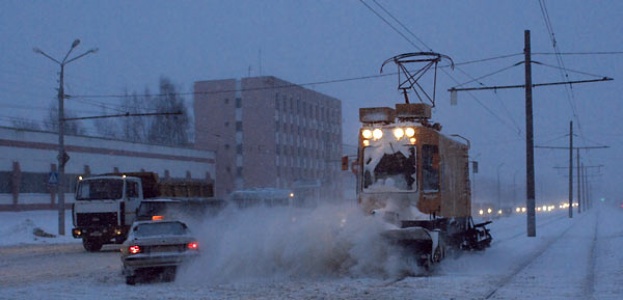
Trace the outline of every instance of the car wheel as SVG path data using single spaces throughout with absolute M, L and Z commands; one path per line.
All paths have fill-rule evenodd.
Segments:
M 136 283 L 136 276 L 126 276 L 126 284 L 129 285 L 135 285 Z
M 86 251 L 91 252 L 96 252 L 101 250 L 103 246 L 103 245 L 100 241 L 96 240 L 83 239 L 83 246 Z

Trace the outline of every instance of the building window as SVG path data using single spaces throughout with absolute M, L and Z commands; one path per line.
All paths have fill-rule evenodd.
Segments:
M 238 97 L 234 100 L 236 100 L 236 104 L 235 102 L 236 108 L 241 108 L 242 106 L 242 99 Z

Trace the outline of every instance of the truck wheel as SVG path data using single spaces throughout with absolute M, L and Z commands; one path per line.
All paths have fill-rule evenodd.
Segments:
M 431 258 L 431 262 L 434 263 L 438 263 L 444 258 L 444 254 L 443 247 L 440 245 L 438 245 L 434 251 Z
M 100 241 L 96 240 L 83 239 L 83 246 L 86 251 L 91 252 L 95 252 L 100 251 L 103 246 L 103 245 Z

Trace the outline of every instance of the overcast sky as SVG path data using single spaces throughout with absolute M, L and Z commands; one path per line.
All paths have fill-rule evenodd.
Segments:
M 70 57 L 95 47 L 100 50 L 65 66 L 66 93 L 74 96 L 65 106 L 79 116 L 99 115 L 105 106 L 110 114 L 124 110 L 119 98 L 111 96 L 129 92 L 157 91 L 159 77 L 168 77 L 186 93 L 190 93 L 194 81 L 265 75 L 272 75 L 342 100 L 344 144 L 356 145 L 359 107 L 390 106 L 404 101 L 397 91 L 397 77 L 392 76 L 346 81 L 341 80 L 379 75 L 381 63 L 394 55 L 408 52 L 433 51 L 450 56 L 458 66 L 453 70 L 447 67 L 440 70 L 433 119 L 444 126 L 442 132 L 464 136 L 472 142 L 471 159 L 479 161 L 480 173 L 473 178 L 476 197 L 495 199 L 497 178 L 501 183 L 503 196 L 512 198 L 514 185 L 520 200 L 525 198 L 525 138 L 524 89 L 515 89 L 458 93 L 458 105 L 450 105 L 448 89 L 455 86 L 464 87 L 518 85 L 524 84 L 523 60 L 524 30 L 531 30 L 533 59 L 541 64 L 532 65 L 534 84 L 572 80 L 589 80 L 612 76 L 614 81 L 534 88 L 534 110 L 535 146 L 568 147 L 569 122 L 574 121 L 574 146 L 610 148 L 580 151 L 582 164 L 587 165 L 594 197 L 620 201 L 623 164 L 623 136 L 621 96 L 623 75 L 623 1 L 390 1 L 386 0 L 295 1 L 0 1 L 0 125 L 7 126 L 16 118 L 42 120 L 56 95 L 59 65 L 32 51 L 35 46 L 61 61 L 76 37 L 82 41 Z M 568 151 L 535 149 L 537 201 L 565 200 L 568 192 L 567 175 Z M 184 96 L 190 104 L 192 96 L 188 94 Z M 395 72 L 391 65 L 385 73 Z M 551 55 L 557 51 L 564 55 Z

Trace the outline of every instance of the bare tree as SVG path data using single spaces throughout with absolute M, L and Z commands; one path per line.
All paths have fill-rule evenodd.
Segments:
M 159 95 L 155 96 L 153 100 L 153 111 L 160 113 L 166 113 L 179 112 L 182 114 L 176 115 L 157 115 L 152 117 L 148 131 L 148 141 L 152 143 L 170 145 L 186 145 L 190 143 L 189 137 L 190 127 L 190 121 L 184 99 L 180 95 L 175 85 L 167 78 L 161 78 L 160 83 L 160 91 Z
M 128 141 L 135 142 L 147 142 L 147 122 L 146 117 L 138 116 L 133 116 L 131 117 L 123 118 L 122 123 L 122 138 Z M 131 96 L 126 96 L 125 99 L 129 99 L 128 104 L 124 106 L 129 114 L 139 114 L 148 112 L 146 104 L 151 102 L 151 96 L 149 90 L 146 88 L 144 95 L 139 96 L 135 91 Z
M 51 103 L 48 113 L 48 117 L 43 122 L 43 129 L 53 132 L 58 132 L 59 126 L 58 103 L 55 101 Z M 79 121 L 68 121 L 63 123 L 65 124 L 64 130 L 65 134 L 72 135 L 83 135 L 87 132 L 83 127 Z M 77 116 L 71 111 L 65 108 L 64 114 L 65 118 L 74 118 Z
M 12 126 L 15 128 L 21 129 L 36 130 L 41 130 L 41 124 L 34 120 L 27 119 L 23 118 L 20 118 L 12 120 Z
M 105 118 L 97 120 L 94 124 L 98 133 L 103 136 L 114 137 L 133 142 L 143 142 L 166 145 L 186 145 L 190 143 L 191 132 L 189 115 L 184 100 L 180 95 L 176 86 L 167 78 L 160 78 L 159 94 L 152 96 L 148 88 L 141 96 L 135 92 L 130 95 L 126 92 L 124 98 L 127 102 L 121 106 L 128 116 L 119 116 L 120 122 L 113 121 Z M 174 112 L 180 112 L 180 115 L 169 115 Z M 140 116 L 140 114 L 156 114 L 148 116 Z
M 119 128 L 119 124 L 118 120 L 116 120 L 109 118 L 97 118 L 99 119 L 94 119 L 93 124 L 98 135 L 103 137 L 114 138 L 121 138 L 121 133 Z M 101 115 L 104 116 L 111 115 L 106 108 L 102 108 L 102 112 Z

